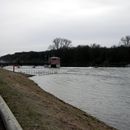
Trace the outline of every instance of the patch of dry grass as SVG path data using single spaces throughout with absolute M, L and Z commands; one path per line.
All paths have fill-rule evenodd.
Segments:
M 108 126 L 102 122 L 80 110 L 70 105 L 65 103 L 52 95 L 44 91 L 39 87 L 38 88 L 37 84 L 30 80 L 24 75 L 0 69 L 0 93 L 3 97 L 23 128 L 25 130 L 115 130 L 115 129 Z

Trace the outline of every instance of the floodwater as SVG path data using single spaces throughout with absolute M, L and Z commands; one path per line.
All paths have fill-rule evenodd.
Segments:
M 97 68 L 87 67 L 83 68 L 79 67 L 68 67 L 70 68 L 51 69 L 43 68 L 33 69 L 36 71 L 26 71 L 27 72 L 33 73 L 35 72 L 36 76 L 30 78 L 33 80 L 43 89 L 48 92 L 56 96 L 66 102 L 92 115 L 101 120 L 109 125 L 114 127 L 120 130 L 130 130 L 130 68 Z M 22 71 L 22 69 L 19 70 Z

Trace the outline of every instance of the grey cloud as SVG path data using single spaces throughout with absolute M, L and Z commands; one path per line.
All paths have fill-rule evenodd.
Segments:
M 84 44 L 95 42 L 99 43 L 102 45 L 109 46 L 115 44 L 117 44 L 121 37 L 124 35 L 130 34 L 129 25 L 130 17 L 129 12 L 130 4 L 129 0 L 70 0 L 28 0 L 22 0 L 24 1 L 17 0 L 13 0 L 9 1 L 5 0 L 0 0 L 0 35 L 1 55 L 7 53 L 11 53 L 17 51 L 42 50 L 46 50 L 49 45 L 55 37 L 64 37 L 74 41 L 73 44 L 76 45 L 81 42 Z M 71 4 L 68 7 L 67 4 Z

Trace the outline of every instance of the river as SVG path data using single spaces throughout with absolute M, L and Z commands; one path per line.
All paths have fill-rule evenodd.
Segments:
M 130 130 L 130 68 L 105 68 L 81 67 L 72 67 L 56 69 L 41 68 L 33 69 L 31 69 L 35 71 L 31 71 L 28 69 L 24 69 L 27 67 L 23 67 L 19 69 L 17 69 L 18 73 L 23 71 L 26 73 L 30 73 L 30 74 L 34 73 L 36 76 L 30 78 L 33 80 L 43 89 L 48 92 L 52 94 L 66 102 L 92 115 L 101 120 L 109 125 L 114 127 L 120 130 Z

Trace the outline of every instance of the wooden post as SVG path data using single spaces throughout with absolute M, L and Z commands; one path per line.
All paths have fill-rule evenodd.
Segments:
M 13 65 L 13 72 L 15 72 L 15 65 Z

